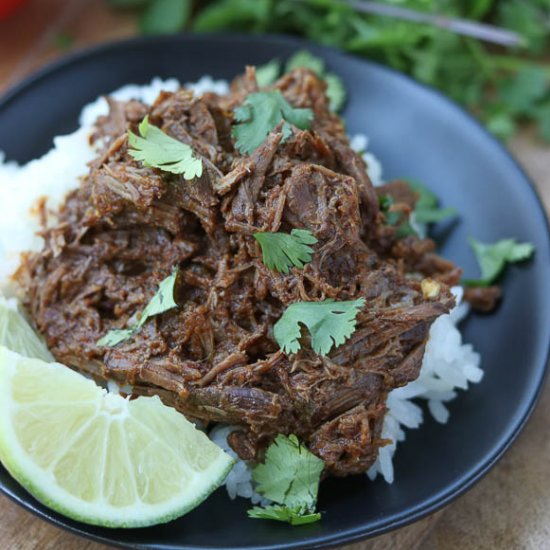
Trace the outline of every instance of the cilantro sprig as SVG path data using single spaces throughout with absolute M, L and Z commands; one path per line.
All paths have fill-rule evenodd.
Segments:
M 286 522 L 294 526 L 312 523 L 321 520 L 321 515 L 319 512 L 309 513 L 302 508 L 297 507 L 293 508 L 279 505 L 273 505 L 262 508 L 258 506 L 253 507 L 252 509 L 248 510 L 248 517 L 255 519 L 266 519 L 284 522 Z
M 535 248 L 533 244 L 529 243 L 519 243 L 514 239 L 503 239 L 491 244 L 486 244 L 469 237 L 469 243 L 475 255 L 481 271 L 481 277 L 478 279 L 467 279 L 462 282 L 467 286 L 490 286 L 499 276 L 503 271 L 508 263 L 514 263 L 524 261 L 528 259 L 533 255 Z
M 294 54 L 287 62 L 285 68 L 287 72 L 295 68 L 306 68 L 311 70 L 316 73 L 319 78 L 323 79 L 327 85 L 326 94 L 329 100 L 330 108 L 337 113 L 344 105 L 346 98 L 346 90 L 340 77 L 334 73 L 328 72 L 327 73 L 324 60 L 312 54 L 306 50 L 301 50 Z
M 253 234 L 254 238 L 259 242 L 262 252 L 263 262 L 268 268 L 285 274 L 289 272 L 290 268 L 294 266 L 301 269 L 305 264 L 310 262 L 314 251 L 309 245 L 317 244 L 317 240 L 309 230 L 299 229 L 293 229 L 290 234 L 279 232 L 257 232 Z
M 151 317 L 165 312 L 178 306 L 174 299 L 174 289 L 179 269 L 175 268 L 171 275 L 166 278 L 160 283 L 157 291 L 142 313 L 139 321 L 132 326 L 126 329 L 115 329 L 110 331 L 97 342 L 98 347 L 113 347 L 135 335 Z
M 156 34 L 175 33 L 182 29 L 188 21 L 192 10 L 192 0 L 108 0 L 108 4 L 113 8 L 125 10 L 130 9 L 137 9 L 141 11 L 138 21 L 138 27 L 140 32 L 145 35 Z
M 310 129 L 313 116 L 311 109 L 303 108 L 295 108 L 290 105 L 278 90 L 267 92 L 260 92 L 249 94 L 243 104 L 234 110 L 234 116 L 237 123 L 233 127 L 233 136 L 236 142 L 235 146 L 242 154 L 250 154 L 265 141 L 269 134 L 283 121 L 283 140 L 289 137 L 292 131 L 290 124 L 304 130 Z
M 316 73 L 319 78 L 323 79 L 327 85 L 326 94 L 329 100 L 330 108 L 337 113 L 342 107 L 346 99 L 346 91 L 342 81 L 339 76 L 334 73 L 327 72 L 324 60 L 312 54 L 306 50 L 300 50 L 288 59 L 283 70 L 288 72 L 296 68 L 306 68 Z M 264 65 L 257 67 L 256 72 L 257 83 L 262 87 L 272 84 L 280 76 L 282 65 L 278 60 L 274 59 Z
M 337 0 L 211 0 L 207 2 L 195 2 L 190 11 L 191 0 L 108 0 L 111 6 L 123 8 L 134 7 L 140 14 L 140 32 L 172 32 L 185 29 L 197 32 L 236 31 L 256 34 L 269 32 L 299 34 L 314 42 L 325 44 L 384 63 L 442 91 L 477 115 L 499 136 L 505 138 L 513 134 L 521 121 L 528 120 L 536 123 L 543 138 L 550 142 L 550 69 L 547 62 L 550 31 L 548 24 L 548 0 L 473 0 L 458 2 L 435 0 L 399 0 L 400 6 L 452 17 L 470 19 L 491 24 L 520 33 L 525 43 L 521 48 L 497 47 L 421 23 L 372 14 L 363 14 L 352 6 Z
M 415 235 L 424 238 L 427 230 L 426 224 L 435 223 L 456 216 L 456 210 L 450 207 L 444 208 L 438 208 L 438 197 L 426 187 L 418 182 L 406 180 L 408 185 L 419 195 L 411 219 L 415 221 L 413 223 L 403 212 L 392 210 L 395 201 L 391 195 L 383 195 L 379 196 L 379 206 L 381 211 L 385 217 L 386 224 L 397 228 L 395 235 L 398 239 L 411 235 Z
M 299 441 L 295 435 L 286 436 L 279 434 L 275 440 L 269 447 L 266 452 L 264 463 L 258 465 L 253 469 L 252 478 L 257 485 L 256 490 L 265 497 L 279 505 L 263 508 L 255 507 L 249 511 L 249 517 L 285 521 L 295 525 L 314 522 L 320 519 L 320 513 L 315 513 L 320 477 L 324 467 L 323 460 L 314 455 L 303 445 Z
M 418 193 L 418 199 L 415 205 L 414 216 L 416 222 L 425 224 L 434 223 L 456 216 L 457 214 L 456 210 L 450 207 L 440 208 L 438 205 L 438 200 L 437 196 L 421 183 L 414 181 L 408 180 L 408 183 L 412 189 Z
M 417 233 L 404 213 L 400 211 L 391 210 L 391 207 L 396 203 L 392 196 L 388 195 L 381 195 L 379 198 L 379 206 L 381 211 L 384 215 L 385 219 L 387 225 L 396 227 L 395 237 L 399 239 L 411 235 L 417 235 Z
M 147 115 L 139 125 L 140 137 L 128 130 L 128 140 L 130 147 L 128 153 L 135 159 L 147 166 L 154 167 L 164 171 L 176 174 L 182 174 L 185 179 L 189 180 L 202 175 L 202 160 L 193 156 L 193 151 L 191 147 L 169 136 L 157 127 L 150 124 Z
M 332 299 L 319 302 L 296 302 L 287 307 L 284 313 L 274 326 L 274 338 L 285 353 L 295 353 L 302 347 L 299 341 L 301 334 L 301 325 L 306 326 L 311 335 L 311 347 L 319 355 L 326 356 L 333 347 L 338 347 L 351 337 L 356 328 L 356 318 L 360 308 L 364 306 L 365 300 L 361 298 L 356 300 L 336 302 Z
M 266 87 L 274 83 L 280 75 L 282 66 L 280 61 L 277 59 L 272 59 L 272 60 L 262 65 L 256 67 L 256 81 L 260 87 Z

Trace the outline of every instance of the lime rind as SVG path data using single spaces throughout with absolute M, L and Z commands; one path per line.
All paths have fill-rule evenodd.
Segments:
M 120 509 L 113 515 L 111 508 L 102 507 L 97 510 L 83 509 L 79 506 L 82 501 L 70 502 L 64 494 L 58 496 L 52 494 L 51 490 L 42 484 L 31 481 L 32 472 L 27 469 L 12 455 L 5 453 L 5 440 L 0 433 L 0 458 L 4 466 L 13 478 L 17 481 L 36 499 L 49 508 L 67 517 L 87 524 L 110 528 L 136 528 L 152 526 L 170 522 L 186 514 L 204 502 L 224 481 L 234 465 L 232 458 L 228 462 L 225 458 L 212 466 L 217 476 L 210 477 L 209 482 L 199 489 L 192 499 L 170 502 L 161 510 L 149 506 L 152 510 L 143 509 L 143 515 L 137 516 L 134 506 L 126 514 L 124 509 Z
M 234 460 L 208 439 L 181 415 L 163 405 L 157 397 L 141 397 L 132 401 L 110 394 L 98 387 L 91 381 L 59 364 L 50 364 L 22 357 L 4 347 L 0 347 L 0 459 L 12 476 L 36 498 L 48 507 L 70 518 L 90 524 L 108 527 L 144 527 L 167 522 L 183 515 L 203 502 L 225 479 L 233 465 Z M 147 503 L 137 499 L 128 505 L 116 506 L 101 498 L 89 502 L 72 494 L 62 487 L 51 470 L 40 466 L 23 446 L 15 427 L 14 417 L 25 407 L 39 407 L 42 402 L 52 403 L 48 395 L 40 394 L 40 379 L 44 377 L 61 377 L 60 385 L 74 385 L 74 391 L 86 396 L 84 403 L 94 403 L 89 398 L 92 393 L 97 396 L 97 405 L 100 415 L 107 415 L 111 423 L 125 422 L 126 430 L 130 419 L 140 422 L 139 416 L 144 410 L 151 415 L 159 407 L 159 415 L 169 423 L 181 423 L 181 434 L 192 429 L 189 433 L 193 444 L 204 445 L 206 456 L 210 458 L 205 467 L 201 466 L 200 471 L 190 468 L 186 471 L 189 478 L 184 488 L 170 498 L 157 503 Z M 27 384 L 36 383 L 38 399 L 35 405 L 26 401 L 17 404 L 13 399 L 14 379 L 22 368 L 27 374 Z M 155 440 L 153 433 L 150 445 L 160 447 L 166 444 L 166 440 Z M 167 454 L 164 449 L 158 456 L 158 460 L 167 460 Z M 134 467 L 134 475 L 147 475 L 147 472 L 136 472 Z M 174 446 L 181 449 L 182 442 Z M 78 462 L 72 465 L 78 469 Z M 109 414 L 119 417 L 113 419 Z
M 14 298 L 7 299 L 0 294 L 0 344 L 11 350 L 27 357 L 36 358 L 46 361 L 53 361 L 54 359 L 45 344 L 32 328 L 19 309 L 17 302 Z

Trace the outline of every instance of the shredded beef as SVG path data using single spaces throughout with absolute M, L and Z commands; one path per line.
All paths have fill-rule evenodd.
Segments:
M 60 211 L 58 226 L 44 230 L 45 245 L 43 251 L 28 257 L 19 278 L 28 295 L 27 307 L 38 330 L 43 334 L 57 360 L 97 378 L 132 385 L 134 395 L 157 395 L 190 418 L 236 425 L 229 442 L 244 459 L 257 459 L 278 433 L 297 434 L 326 464 L 327 474 L 346 475 L 367 471 L 384 443 L 381 433 L 388 392 L 418 377 L 430 325 L 455 303 L 448 286 L 456 283 L 461 271 L 435 254 L 433 242 L 412 237 L 397 238 L 396 228 L 387 226 L 362 158 L 351 150 L 340 119 L 329 110 L 324 83 L 308 70 L 296 69 L 274 85 L 294 107 L 311 107 L 315 116 L 311 131 L 294 130 L 286 142 L 279 127 L 249 156 L 240 156 L 231 139 L 232 109 L 258 88 L 253 67 L 233 83 L 230 95 L 196 97 L 188 90 L 161 93 L 152 107 L 136 102 L 110 102 L 110 115 L 99 118 L 93 140 L 101 148 L 79 188 L 70 194 Z M 300 352 L 285 356 L 273 338 L 273 327 L 288 305 L 298 300 L 347 300 L 365 298 L 353 337 L 325 357 L 315 355 L 304 332 Z M 191 181 L 140 164 L 127 153 L 126 129 L 134 131 L 145 114 L 167 134 L 190 145 L 205 167 L 202 177 Z M 309 229 L 318 240 L 312 261 L 301 270 L 294 268 L 287 275 L 271 271 L 262 262 L 260 248 L 251 234 L 256 231 L 290 231 L 294 228 Z M 111 349 L 98 347 L 97 341 L 110 330 L 127 327 L 140 313 L 175 266 L 179 266 L 175 297 L 179 307 L 150 319 L 134 337 Z M 414 195 L 399 182 L 386 189 L 408 213 L 414 205 Z M 438 281 L 438 292 L 425 297 L 421 283 L 426 276 Z
M 488 312 L 493 310 L 501 299 L 502 292 L 499 286 L 492 286 L 488 287 L 481 287 L 465 288 L 464 297 L 470 304 L 475 311 Z

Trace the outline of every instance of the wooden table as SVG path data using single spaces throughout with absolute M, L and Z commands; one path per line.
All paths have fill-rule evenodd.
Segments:
M 415 550 L 442 550 L 545 549 L 550 547 L 550 387 L 546 387 L 540 403 L 526 429 L 498 466 L 468 493 L 442 511 L 412 525 L 376 539 L 349 547 L 345 550 Z M 7 22 L 0 23 L 0 92 L 17 82 L 35 69 L 62 54 L 59 44 L 73 38 L 71 49 L 135 34 L 134 16 L 128 13 L 109 11 L 102 0 L 31 0 L 27 7 Z M 27 550 L 99 550 L 107 547 L 72 536 L 33 516 L 9 501 L 6 497 L 0 495 L 0 549 Z M 537 185 L 546 207 L 550 213 L 550 147 L 538 142 L 532 133 L 527 131 L 510 143 L 510 148 Z

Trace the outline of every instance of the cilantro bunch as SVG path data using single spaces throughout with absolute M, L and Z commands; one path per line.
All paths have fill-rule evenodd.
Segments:
M 442 91 L 473 112 L 499 137 L 506 138 L 512 135 L 520 122 L 529 121 L 535 123 L 541 136 L 550 142 L 550 67 L 549 60 L 550 30 L 550 0 L 399 0 L 400 6 L 453 17 L 459 17 L 491 23 L 520 33 L 525 43 L 521 48 L 503 48 L 490 45 L 424 24 L 398 20 L 382 16 L 361 14 L 340 0 L 213 0 L 197 2 L 190 0 L 109 0 L 112 7 L 135 8 L 139 14 L 139 28 L 144 33 L 167 33 L 185 29 L 199 32 L 230 31 L 257 33 L 288 33 L 303 36 L 316 42 L 336 47 L 386 64 Z M 396 0 L 379 0 L 389 4 L 395 4 Z

